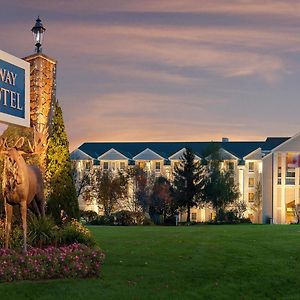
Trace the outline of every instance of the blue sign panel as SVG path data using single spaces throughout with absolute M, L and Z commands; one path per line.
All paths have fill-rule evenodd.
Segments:
M 7 123 L 12 123 L 17 125 L 28 126 L 30 125 L 29 110 L 30 101 L 29 100 L 29 63 L 26 62 L 2 51 L 0 51 L 0 121 Z

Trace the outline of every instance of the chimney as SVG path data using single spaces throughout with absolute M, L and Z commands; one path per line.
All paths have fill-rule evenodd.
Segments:
M 229 138 L 225 137 L 222 137 L 222 142 L 229 142 Z

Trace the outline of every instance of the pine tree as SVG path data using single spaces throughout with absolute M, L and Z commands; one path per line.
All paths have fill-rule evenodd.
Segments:
M 239 197 L 239 193 L 238 186 L 234 182 L 233 171 L 229 169 L 227 170 L 221 168 L 221 160 L 215 157 L 219 156 L 216 153 L 216 156 L 211 156 L 212 159 L 210 160 L 207 174 L 204 181 L 203 196 L 203 200 L 211 205 L 215 211 L 217 221 L 222 221 L 225 211 L 226 207 L 230 204 L 234 203 Z
M 194 206 L 198 206 L 201 201 L 201 193 L 203 186 L 204 167 L 195 159 L 195 155 L 192 149 L 187 148 L 178 166 L 175 166 L 174 175 L 175 175 L 174 182 L 174 195 L 177 202 L 178 206 L 187 210 L 187 224 L 191 223 L 190 222 L 190 209 Z
M 70 218 L 79 218 L 79 212 L 78 201 L 76 195 L 76 191 L 72 175 L 71 161 L 69 155 L 69 144 L 65 129 L 61 107 L 59 105 L 57 101 L 54 107 L 54 114 L 51 126 L 49 140 L 49 144 L 47 152 L 47 168 L 46 172 L 47 190 L 47 213 L 52 215 L 58 223 L 60 221 L 60 217 L 62 210 Z

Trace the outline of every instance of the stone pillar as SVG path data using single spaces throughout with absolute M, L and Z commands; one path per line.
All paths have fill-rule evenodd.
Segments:
M 31 113 L 30 111 L 31 126 L 49 126 L 51 122 L 54 102 L 56 97 L 56 61 L 41 53 L 36 53 L 23 59 L 30 63 L 30 103 Z
M 31 127 L 35 127 L 40 130 L 47 128 L 46 132 L 49 134 L 50 127 L 53 115 L 53 111 L 56 98 L 56 69 L 57 61 L 41 53 L 35 53 L 35 54 L 25 57 L 24 60 L 30 63 L 30 121 Z M 40 165 L 44 170 L 45 166 L 46 153 L 42 153 L 40 156 Z

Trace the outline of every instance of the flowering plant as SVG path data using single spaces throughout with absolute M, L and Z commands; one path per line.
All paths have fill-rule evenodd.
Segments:
M 0 282 L 6 282 L 20 280 L 35 280 L 61 278 L 77 278 L 100 277 L 100 271 L 105 255 L 100 249 L 93 249 L 85 245 L 75 243 L 70 245 L 62 247 L 48 247 L 43 249 L 37 248 L 32 248 L 25 254 L 10 250 L 0 249 Z

